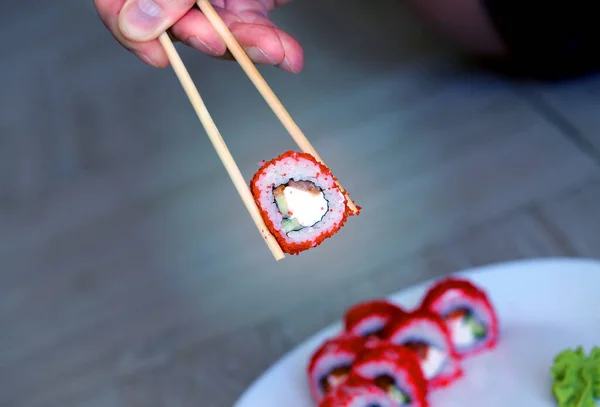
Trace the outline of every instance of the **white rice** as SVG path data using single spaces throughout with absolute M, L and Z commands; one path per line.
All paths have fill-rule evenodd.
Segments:
M 373 315 L 368 317 L 363 318 L 356 326 L 354 326 L 351 332 L 357 335 L 366 336 L 367 334 L 371 334 L 378 331 L 382 329 L 388 321 L 387 317 L 377 315 Z

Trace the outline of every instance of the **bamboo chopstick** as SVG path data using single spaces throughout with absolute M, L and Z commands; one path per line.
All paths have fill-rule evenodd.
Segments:
M 162 45 L 165 50 L 171 65 L 201 122 L 208 136 L 234 184 L 242 200 L 276 260 L 282 260 L 285 256 L 280 246 L 274 237 L 269 231 L 249 189 L 239 169 L 220 134 L 187 70 L 167 33 L 162 33 L 159 38 Z
M 311 154 L 318 161 L 325 165 L 317 152 L 287 111 L 281 102 L 267 83 L 219 15 L 208 0 L 198 0 L 195 2 L 224 41 L 229 50 L 258 90 L 294 140 L 303 152 Z M 337 186 L 346 197 L 349 208 L 355 213 L 359 212 L 349 195 L 341 185 L 336 181 Z

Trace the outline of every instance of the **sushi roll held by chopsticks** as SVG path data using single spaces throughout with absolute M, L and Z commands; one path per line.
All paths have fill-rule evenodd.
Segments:
M 224 42 L 229 50 L 303 153 L 289 152 L 264 165 L 252 180 L 252 192 L 248 186 L 209 113 L 207 108 L 166 31 L 159 35 L 159 40 L 165 51 L 171 65 L 199 119 L 250 215 L 276 260 L 284 259 L 284 253 L 295 254 L 319 245 L 324 239 L 333 235 L 342 227 L 348 215 L 357 215 L 360 210 L 326 167 L 314 148 L 261 75 L 209 0 L 196 0 L 197 5 Z
M 276 158 L 263 164 L 251 181 L 250 188 L 269 230 L 281 246 L 283 251 L 289 254 L 296 254 L 317 246 L 340 230 L 349 216 L 354 214 L 343 191 L 337 184 L 336 179 L 327 167 L 315 159 L 311 154 L 289 151 Z

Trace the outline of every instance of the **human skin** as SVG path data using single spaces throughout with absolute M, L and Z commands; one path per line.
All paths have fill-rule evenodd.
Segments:
M 158 39 L 159 35 L 167 30 L 177 40 L 212 57 L 227 59 L 231 58 L 223 41 L 200 10 L 195 5 L 195 0 L 94 0 L 100 18 L 119 43 L 149 65 L 162 68 L 168 66 L 168 58 Z M 291 0 L 211 0 L 211 3 L 254 63 L 274 65 L 290 73 L 299 73 L 305 64 L 302 46 L 290 35 L 276 26 L 269 18 L 268 13 L 277 7 L 289 2 Z

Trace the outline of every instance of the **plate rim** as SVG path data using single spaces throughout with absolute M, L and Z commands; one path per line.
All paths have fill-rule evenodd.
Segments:
M 600 259 L 589 257 L 548 256 L 544 257 L 528 258 L 494 262 L 478 266 L 474 266 L 433 277 L 416 284 L 411 285 L 387 295 L 380 297 L 390 299 L 402 296 L 406 296 L 416 292 L 421 291 L 434 282 L 442 278 L 452 276 L 460 276 L 467 277 L 481 274 L 494 272 L 496 270 L 510 268 L 533 268 L 532 266 L 538 267 L 546 265 L 554 267 L 559 266 L 584 268 L 589 267 L 598 269 L 600 272 Z M 252 382 L 238 398 L 233 405 L 233 407 L 247 407 L 250 405 L 246 401 L 258 387 L 278 370 L 280 366 L 300 352 L 311 342 L 329 332 L 341 328 L 341 318 L 318 330 L 297 344 L 273 363 L 256 378 Z

